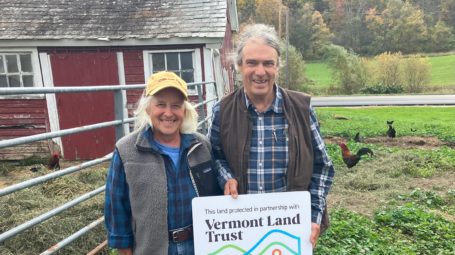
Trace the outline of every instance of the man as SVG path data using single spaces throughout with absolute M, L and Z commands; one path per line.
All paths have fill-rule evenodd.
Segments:
M 159 72 L 150 77 L 136 111 L 137 119 L 135 125 L 135 131 L 117 142 L 107 178 L 105 204 L 105 219 L 109 246 L 118 249 L 121 254 L 168 255 L 189 255 L 194 254 L 191 201 L 196 196 L 218 195 L 222 193 L 216 180 L 218 174 L 212 167 L 211 148 L 208 140 L 203 136 L 196 133 L 197 121 L 197 113 L 187 100 L 187 85 L 180 77 L 170 72 Z
M 327 227 L 328 219 L 326 212 L 326 198 L 333 181 L 334 171 L 332 163 L 329 158 L 322 138 L 320 134 L 315 114 L 310 104 L 310 97 L 302 93 L 285 90 L 276 84 L 279 67 L 279 40 L 273 28 L 260 24 L 248 25 L 240 35 L 236 53 L 236 66 L 242 77 L 243 86 L 224 98 L 214 106 L 212 125 L 209 132 L 213 153 L 220 172 L 219 181 L 225 188 L 225 194 L 236 197 L 238 193 L 259 193 L 309 190 L 311 194 L 312 213 L 311 242 L 314 248 L 321 231 Z

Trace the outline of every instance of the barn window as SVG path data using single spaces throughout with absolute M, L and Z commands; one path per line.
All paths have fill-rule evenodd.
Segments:
M 0 51 L 0 87 L 34 87 L 34 74 L 32 60 L 32 53 L 11 53 L 13 52 L 1 53 Z
M 195 72 L 195 50 L 171 50 L 169 51 L 147 51 L 146 53 L 148 56 L 148 73 L 151 74 L 161 71 L 171 71 L 175 73 L 188 83 L 191 83 L 197 81 L 197 75 Z M 196 89 L 189 88 L 188 93 L 193 95 L 197 93 Z

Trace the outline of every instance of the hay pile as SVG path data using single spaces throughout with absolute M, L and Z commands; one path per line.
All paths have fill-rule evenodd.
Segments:
M 4 232 L 33 218 L 97 188 L 105 184 L 105 178 L 107 171 L 106 167 L 95 166 L 77 173 L 65 176 L 0 198 L 0 232 Z M 38 254 L 82 228 L 103 215 L 104 192 L 77 205 L 64 212 L 13 237 L 0 244 L 0 254 L 6 255 L 13 254 Z M 55 254 L 85 254 L 107 238 L 103 223 L 86 234 L 59 251 Z M 46 169 L 35 174 L 42 175 L 48 173 Z

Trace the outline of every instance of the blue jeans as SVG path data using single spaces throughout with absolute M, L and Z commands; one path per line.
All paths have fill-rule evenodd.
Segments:
M 193 240 L 186 240 L 188 241 L 180 242 L 175 242 L 169 241 L 168 255 L 194 255 L 194 244 Z

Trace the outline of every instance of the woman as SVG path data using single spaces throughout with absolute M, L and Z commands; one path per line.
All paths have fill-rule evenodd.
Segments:
M 188 101 L 187 84 L 173 72 L 160 72 L 150 76 L 136 111 L 137 118 L 134 132 L 119 140 L 116 145 L 107 179 L 105 205 L 105 221 L 108 234 L 108 243 L 110 247 L 119 249 L 120 254 L 178 254 L 194 254 L 194 247 L 192 231 L 192 221 L 191 200 L 197 196 L 217 195 L 222 193 L 218 185 L 211 155 L 211 149 L 207 139 L 196 132 L 197 124 L 197 113 Z

